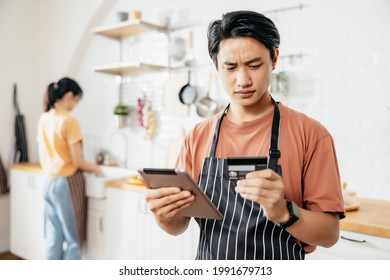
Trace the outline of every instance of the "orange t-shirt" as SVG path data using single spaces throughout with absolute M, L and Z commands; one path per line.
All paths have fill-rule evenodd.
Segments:
M 76 119 L 69 115 L 68 112 L 63 110 L 52 109 L 47 112 L 43 113 L 40 118 L 38 124 L 37 143 L 38 141 L 39 157 L 40 163 L 45 173 L 53 177 L 71 176 L 77 169 L 73 162 L 70 150 L 70 146 L 82 140 L 81 130 L 79 124 Z
M 303 114 L 289 108 L 279 103 L 281 117 L 278 147 L 281 153 L 278 163 L 282 169 L 282 179 L 285 186 L 285 197 L 295 202 L 299 206 L 312 211 L 339 213 L 340 217 L 344 216 L 343 202 L 338 164 L 335 152 L 333 139 L 325 127 L 315 120 Z M 254 156 L 268 156 L 269 152 L 271 131 L 273 115 L 273 109 L 269 113 L 257 119 L 239 124 L 235 124 L 224 118 L 221 125 L 215 156 L 218 158 Z M 186 137 L 180 151 L 176 166 L 187 170 L 196 181 L 198 181 L 204 158 L 208 156 L 216 123 L 222 113 L 222 111 L 215 116 L 196 125 Z

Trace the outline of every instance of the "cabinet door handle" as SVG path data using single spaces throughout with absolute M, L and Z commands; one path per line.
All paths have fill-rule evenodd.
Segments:
M 358 243 L 366 243 L 367 241 L 363 239 L 364 240 L 361 240 L 350 238 L 343 236 L 339 237 L 344 240 L 346 240 Z

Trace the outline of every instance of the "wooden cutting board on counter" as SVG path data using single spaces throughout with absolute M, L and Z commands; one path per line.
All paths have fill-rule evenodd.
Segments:
M 388 238 L 390 238 L 390 202 L 386 201 L 370 199 L 358 198 L 359 205 L 359 209 L 356 211 L 347 212 L 345 218 L 340 221 L 340 229 L 346 230 Z

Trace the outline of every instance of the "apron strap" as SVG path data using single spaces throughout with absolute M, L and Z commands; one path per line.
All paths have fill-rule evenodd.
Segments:
M 280 151 L 278 148 L 278 144 L 280 125 L 280 113 L 278 105 L 276 101 L 271 97 L 272 101 L 274 105 L 274 111 L 272 124 L 271 135 L 269 154 L 268 168 L 272 169 L 280 175 L 281 175 L 281 171 L 277 164 L 277 162 L 280 157 Z M 229 108 L 230 104 L 228 104 L 224 111 L 224 112 L 218 120 L 216 124 L 210 149 L 209 157 L 215 157 L 216 149 L 219 137 L 220 128 L 222 121 L 226 114 Z
M 277 162 L 280 157 L 280 151 L 278 148 L 278 143 L 280 127 L 280 113 L 278 105 L 276 101 L 271 97 L 274 104 L 274 112 L 272 125 L 271 136 L 269 154 L 269 158 L 268 167 L 278 173 L 280 173 L 278 171 Z
M 229 103 L 221 116 L 218 120 L 215 128 L 213 138 L 211 144 L 209 155 L 209 157 L 215 157 L 216 149 L 219 137 L 220 125 L 221 127 L 222 120 L 225 116 L 230 106 L 230 103 Z

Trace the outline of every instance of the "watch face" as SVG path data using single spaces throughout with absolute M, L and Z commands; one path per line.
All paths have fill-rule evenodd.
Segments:
M 295 203 L 291 201 L 291 202 L 293 213 L 296 217 L 298 220 L 299 218 L 299 211 L 298 207 Z

